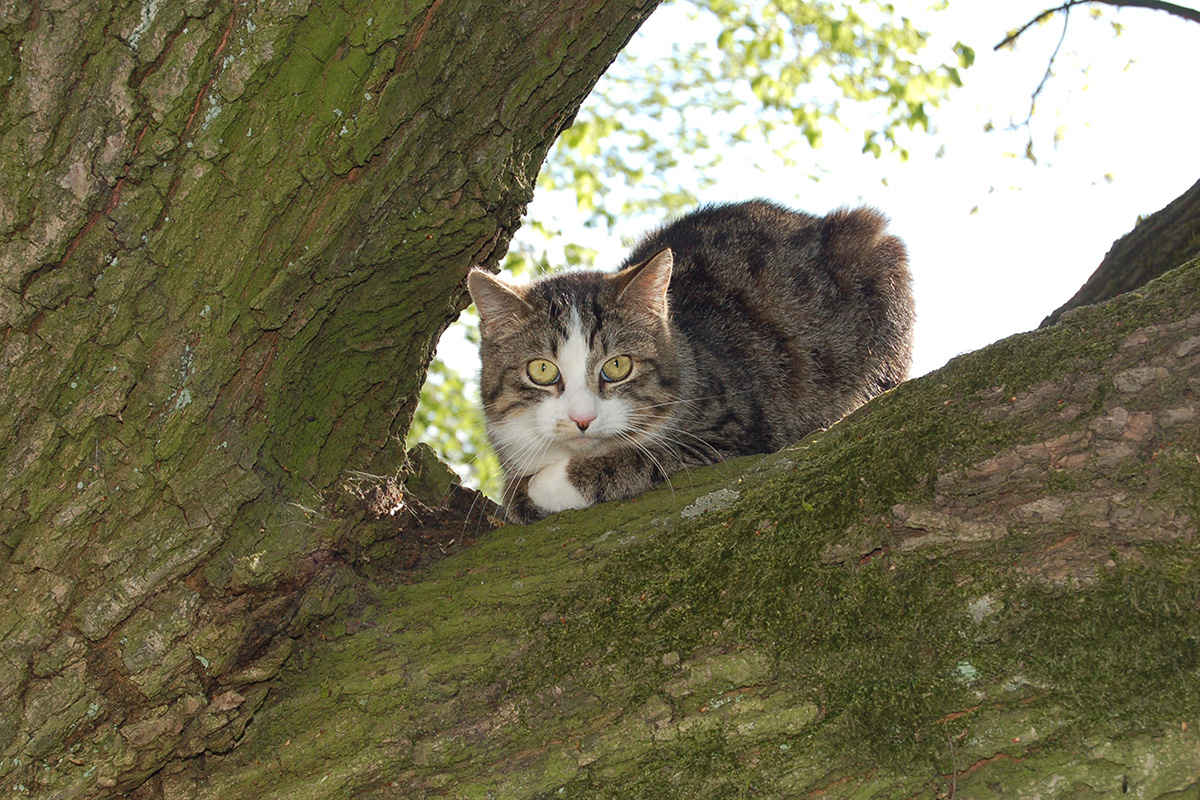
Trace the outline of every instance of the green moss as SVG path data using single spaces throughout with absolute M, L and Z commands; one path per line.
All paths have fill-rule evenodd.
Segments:
M 1200 521 L 1200 445 L 1193 441 L 1178 440 L 1160 454 L 1156 462 L 1159 475 L 1161 479 L 1153 497 L 1157 500 L 1169 500 L 1174 504 L 1178 504 L 1195 521 Z
M 664 652 L 695 653 L 719 643 L 722 648 L 761 647 L 777 661 L 776 673 L 801 684 L 822 707 L 828 734 L 863 756 L 899 765 L 920 763 L 944 753 L 948 724 L 982 687 L 996 688 L 1016 673 L 1056 689 L 1042 702 L 1063 706 L 1069 729 L 1117 732 L 1200 711 L 1200 675 L 1197 669 L 1198 577 L 1183 545 L 1171 568 L 1153 572 L 1128 563 L 1088 590 L 1060 594 L 1017 579 L 985 579 L 970 564 L 1012 563 L 1027 546 L 1017 539 L 995 542 L 953 568 L 925 554 L 906 556 L 887 551 L 887 536 L 876 539 L 881 553 L 866 565 L 830 566 L 820 559 L 825 549 L 880 529 L 894 503 L 929 501 L 937 475 L 1024 441 L 1007 421 L 983 421 L 977 409 L 997 385 L 1015 394 L 1070 370 L 1090 370 L 1112 355 L 1133 328 L 1128 319 L 1154 321 L 1165 301 L 1157 294 L 1145 308 L 1132 299 L 1077 314 L 1053 331 L 1008 340 L 879 399 L 829 432 L 812 437 L 774 459 L 783 470 L 771 478 L 739 480 L 740 499 L 734 507 L 647 537 L 636 545 L 616 551 L 593 579 L 543 600 L 566 620 L 537 637 L 545 644 L 526 661 L 520 687 L 573 678 L 585 690 L 613 698 L 612 682 L 638 687 L 617 695 L 622 703 L 643 703 L 668 676 L 660 660 Z M 973 597 L 996 591 L 1009 615 L 1000 641 L 989 640 L 965 613 Z M 1194 465 L 1178 457 L 1167 465 L 1168 475 L 1194 506 L 1200 482 Z M 1200 268 L 1166 277 L 1167 298 L 1194 293 Z M 1149 486 L 1144 465 L 1132 465 L 1122 485 L 1137 493 Z M 1074 489 L 1071 475 L 1060 474 L 1051 491 Z M 703 484 L 713 476 L 703 471 L 693 477 Z
M 1033 584 L 1010 587 L 1005 604 L 1008 610 L 998 630 L 1002 641 L 978 654 L 993 675 L 1023 673 L 1036 685 L 1052 686 L 1051 697 L 1069 709 L 1071 721 L 1081 735 L 1104 736 L 1176 719 L 1194 719 L 1200 711 L 1200 569 L 1192 543 L 1169 547 L 1157 546 L 1145 563 L 1123 561 L 1102 574 L 1094 586 L 1085 591 L 1060 592 Z
M 936 399 L 943 387 L 907 385 L 830 432 L 820 434 L 775 458 L 768 474 L 739 481 L 742 495 L 736 507 L 651 536 L 646 542 L 615 552 L 597 577 L 565 597 L 547 598 L 546 605 L 567 609 L 567 624 L 547 632 L 539 669 L 524 676 L 532 684 L 579 672 L 579 664 L 595 664 L 594 680 L 607 682 L 616 670 L 630 686 L 652 687 L 662 682 L 661 654 L 670 650 L 688 654 L 710 646 L 766 648 L 789 681 L 798 681 L 822 708 L 831 732 L 875 757 L 909 764 L 941 746 L 941 717 L 969 703 L 956 667 L 973 653 L 971 623 L 965 612 L 970 597 L 961 575 L 927 557 L 886 555 L 864 566 L 826 565 L 821 553 L 867 530 L 879 530 L 879 519 L 894 503 L 928 499 L 946 449 L 965 459 L 996 446 L 999 428 L 962 424 L 965 413 Z M 722 467 L 694 476 L 701 484 L 717 479 Z M 645 701 L 636 690 L 628 702 Z M 930 413 L 915 415 L 916 408 L 935 409 Z
M 616 553 L 598 577 L 570 597 L 547 602 L 570 609 L 566 623 L 546 633 L 545 672 L 526 676 L 529 682 L 560 680 L 589 663 L 595 669 L 582 672 L 598 683 L 584 688 L 611 694 L 612 671 L 624 675 L 622 682 L 642 688 L 631 693 L 627 702 L 638 703 L 664 679 L 663 652 L 694 653 L 713 646 L 762 648 L 777 665 L 778 673 L 802 686 L 844 736 L 886 759 L 907 753 L 916 741 L 937 742 L 937 719 L 967 702 L 954 668 L 970 653 L 966 597 L 949 568 L 921 559 L 884 559 L 864 567 L 823 566 L 818 559 L 822 538 L 805 525 L 784 519 L 763 532 L 759 510 L 741 509 L 738 518 L 711 528 L 688 528 L 657 536 L 647 545 Z

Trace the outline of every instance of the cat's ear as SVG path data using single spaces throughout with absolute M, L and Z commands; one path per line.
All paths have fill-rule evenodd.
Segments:
M 482 329 L 486 333 L 502 334 L 506 330 L 519 324 L 521 320 L 532 308 L 523 298 L 520 287 L 506 282 L 480 269 L 474 269 L 468 275 L 468 288 L 479 315 Z
M 673 254 L 670 248 L 665 248 L 647 260 L 627 268 L 616 274 L 613 279 L 618 288 L 618 302 L 625 306 L 640 309 L 656 317 L 666 319 L 668 314 L 668 303 L 667 294 L 673 266 Z

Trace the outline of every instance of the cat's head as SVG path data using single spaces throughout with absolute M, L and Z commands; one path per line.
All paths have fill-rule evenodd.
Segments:
M 679 394 L 679 367 L 669 331 L 667 293 L 673 261 L 669 248 L 645 261 L 614 274 L 586 271 L 553 275 L 525 285 L 509 283 L 477 269 L 468 276 L 468 286 L 481 321 L 481 387 L 488 433 L 510 477 L 532 474 L 548 463 L 567 457 L 599 455 L 658 435 Z

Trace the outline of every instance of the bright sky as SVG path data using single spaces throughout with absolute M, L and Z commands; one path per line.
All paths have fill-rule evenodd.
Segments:
M 896 0 L 897 9 L 934 35 L 927 51 L 949 61 L 951 45 L 960 40 L 976 50 L 976 65 L 963 72 L 965 85 L 933 113 L 934 134 L 909 140 L 910 161 L 861 154 L 861 127 L 844 133 L 829 125 L 821 149 L 797 151 L 801 164 L 791 171 L 771 165 L 766 171 L 751 166 L 762 153 L 730 154 L 717 173 L 718 184 L 704 193 L 706 203 L 765 197 L 817 214 L 841 205 L 872 204 L 892 217 L 892 230 L 908 242 L 918 313 L 914 376 L 937 368 L 959 353 L 971 351 L 1011 334 L 1035 328 L 1045 316 L 1068 299 L 1095 269 L 1114 240 L 1132 228 L 1138 216 L 1159 210 L 1200 179 L 1200 105 L 1195 100 L 1195 53 L 1200 52 L 1200 25 L 1153 10 L 1104 8 L 1102 20 L 1090 20 L 1087 7 L 1076 8 L 1051 80 L 1041 94 L 1032 126 L 1037 166 L 1022 157 L 1029 133 L 1003 131 L 1009 120 L 1023 120 L 1062 30 L 1062 16 L 1023 34 L 1016 51 L 992 52 L 992 45 L 1054 2 L 951 0 L 948 10 L 930 14 L 922 3 Z M 666 7 L 652 15 L 630 46 L 645 54 L 684 23 L 677 8 Z M 625 252 L 618 239 L 580 230 L 583 242 L 602 251 L 597 267 L 615 268 Z M 532 216 L 566 223 L 561 198 L 538 195 L 531 207 Z M 440 353 L 468 374 L 477 369 L 477 355 L 446 339 Z M 1123 35 L 1114 36 L 1112 21 L 1123 24 Z M 636 236 L 640 231 L 617 229 L 617 236 Z M 825 176 L 817 183 L 808 177 L 818 171 Z M 990 119 L 998 131 L 983 132 Z

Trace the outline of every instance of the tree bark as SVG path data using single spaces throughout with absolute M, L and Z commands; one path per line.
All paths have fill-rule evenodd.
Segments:
M 673 476 L 671 484 L 633 500 L 562 514 L 530 527 L 502 527 L 404 587 L 347 580 L 319 634 L 301 640 L 270 699 L 230 753 L 168 764 L 156 778 L 165 798 L 570 798 L 1192 796 L 1200 787 L 1200 565 L 1196 545 L 1200 497 L 1200 260 L 1139 292 L 1080 312 L 1053 329 L 1009 338 L 876 399 L 844 421 L 788 450 Z
M 438 519 L 400 447 L 433 340 L 460 304 L 464 270 L 502 253 L 547 147 L 653 3 L 261 2 L 7 3 L 0 13 L 0 423 L 7 434 L 0 463 L 0 785 L 12 796 L 75 798 L 974 796 L 1133 792 L 1147 798 L 1200 789 L 1200 570 L 1194 548 L 1200 508 L 1200 263 L 1040 333 L 1011 338 L 886 395 L 834 428 L 782 453 L 685 474 L 645 497 L 490 533 L 413 581 L 401 535 Z M 483 532 L 454 522 L 454 539 Z
M 494 264 L 505 251 L 547 149 L 656 0 L 363 2 L 210 0 L 174 2 L 16 0 L 0 7 L 0 425 L 0 587 L 0 785 L 16 796 L 91 797 L 158 791 L 147 779 L 169 763 L 233 748 L 265 700 L 298 635 L 341 602 L 344 553 L 369 550 L 343 484 L 384 483 L 404 469 L 403 440 L 434 341 L 463 304 L 462 279 L 470 266 Z
M 1200 254 L 1200 180 L 1185 193 L 1157 212 L 1139 221 L 1133 230 L 1116 241 L 1092 276 L 1069 301 L 1049 315 L 1041 324 L 1043 328 L 1057 323 L 1065 312 L 1081 306 L 1098 303 L 1135 289 Z

